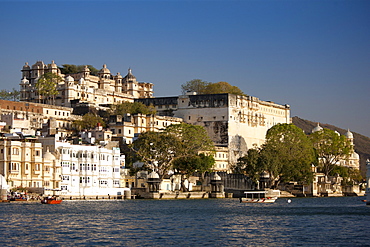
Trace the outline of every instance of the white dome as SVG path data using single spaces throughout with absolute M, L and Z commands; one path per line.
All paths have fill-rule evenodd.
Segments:
M 353 139 L 354 138 L 352 132 L 350 132 L 349 128 L 348 130 L 345 134 L 345 136 L 349 139 Z
M 48 151 L 50 150 L 48 148 L 47 150 L 44 154 L 44 156 L 43 156 L 45 160 L 47 160 L 52 161 L 56 159 L 56 157 Z
M 72 76 L 68 75 L 65 80 L 66 80 L 67 83 L 72 82 L 74 82 L 74 78 Z
M 319 124 L 318 122 L 317 125 L 313 130 L 312 128 L 312 133 L 323 130 L 323 129 Z

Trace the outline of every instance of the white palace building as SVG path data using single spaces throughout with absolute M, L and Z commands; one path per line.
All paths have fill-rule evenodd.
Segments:
M 35 85 L 40 77 L 44 74 L 50 72 L 59 75 L 63 80 L 57 86 L 58 94 L 55 98 L 55 105 L 68 107 L 72 106 L 73 102 L 83 103 L 85 102 L 97 105 L 113 104 L 127 101 L 132 102 L 137 98 L 147 98 L 153 96 L 153 83 L 138 82 L 130 69 L 128 70 L 128 74 L 124 77 L 118 73 L 113 76 L 105 64 L 96 77 L 90 74 L 90 70 L 86 65 L 83 71 L 73 74 L 63 75 L 54 61 L 46 66 L 42 61 L 38 61 L 30 67 L 27 62 L 22 69 L 22 80 L 20 84 L 20 92 L 21 90 L 20 100 L 29 102 L 40 103 L 42 98 L 37 92 Z

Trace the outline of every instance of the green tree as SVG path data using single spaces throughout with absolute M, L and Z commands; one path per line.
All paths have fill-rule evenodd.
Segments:
M 119 104 L 112 105 L 110 111 L 112 115 L 124 115 L 128 113 L 133 114 L 138 114 L 138 113 L 146 115 L 154 115 L 156 112 L 155 107 L 151 105 L 152 106 L 147 106 L 144 104 L 140 102 L 123 102 Z
M 207 87 L 206 92 L 209 94 L 215 94 L 226 93 L 240 95 L 245 96 L 245 95 L 237 86 L 233 86 L 226 82 L 221 81 L 221 82 L 214 83 L 210 83 Z
M 260 157 L 260 153 L 258 149 L 249 149 L 246 155 L 238 159 L 236 170 L 237 173 L 245 174 L 246 175 L 256 183 L 258 182 L 260 178 L 260 174 L 264 171 L 264 167 L 262 164 Z
M 277 183 L 282 182 L 296 181 L 299 182 L 312 182 L 313 176 L 312 169 L 312 165 L 315 161 L 315 153 L 310 140 L 304 133 L 303 130 L 292 124 L 277 124 L 268 130 L 265 143 L 262 147 L 261 153 L 261 162 L 266 169 L 270 173 L 270 177 L 277 179 Z
M 51 101 L 51 104 L 54 104 L 54 97 L 58 94 L 57 85 L 64 80 L 58 75 L 54 73 L 49 72 L 44 74 L 38 79 L 38 80 L 35 85 L 39 95 L 41 95 L 43 99 L 43 103 L 46 103 L 46 101 Z
M 215 149 L 213 141 L 209 137 L 204 127 L 185 123 L 180 124 L 174 124 L 167 127 L 165 131 L 176 136 L 176 137 L 180 139 L 181 143 L 180 150 L 178 150 L 179 156 L 196 155 L 202 152 L 210 152 L 212 155 Z
M 85 67 L 85 65 L 79 65 L 67 64 L 63 64 L 61 68 L 60 66 L 59 68 L 62 74 L 75 74 L 83 71 Z M 94 67 L 91 65 L 87 65 L 87 66 L 90 70 L 90 74 L 93 75 L 97 76 L 99 71 L 99 70 Z
M 190 189 L 185 187 L 184 182 L 187 179 L 193 174 L 196 172 L 202 173 L 201 174 L 202 190 L 203 192 L 204 173 L 211 170 L 215 162 L 213 155 L 207 155 L 203 153 L 202 153 L 198 155 L 188 156 L 182 156 L 174 160 L 173 164 L 173 168 L 176 172 L 177 173 L 181 175 L 181 191 L 187 191 Z
M 86 113 L 82 118 L 82 120 L 78 120 L 74 121 L 74 125 L 78 131 L 81 131 L 83 129 L 88 129 L 86 130 L 94 129 L 98 124 L 99 122 L 104 128 L 106 125 L 103 119 L 99 116 L 95 114 L 91 113 Z
M 237 86 L 233 86 L 226 82 L 221 81 L 221 82 L 214 83 L 203 81 L 199 79 L 194 79 L 192 80 L 187 82 L 181 86 L 183 95 L 187 92 L 195 92 L 198 94 L 214 94 L 227 93 L 245 96 L 245 95 Z
M 319 168 L 325 175 L 329 175 L 330 173 L 339 162 L 340 160 L 347 159 L 352 151 L 353 151 L 353 147 L 350 141 L 343 135 L 341 135 L 334 131 L 329 129 L 324 128 L 323 130 L 315 132 L 310 135 L 310 139 L 311 139 L 319 159 Z
M 195 126 L 190 124 L 182 123 L 183 124 L 172 125 L 167 127 L 164 132 L 147 132 L 141 133 L 138 139 L 133 144 L 133 150 L 141 159 L 143 161 L 147 163 L 157 172 L 161 179 L 171 169 L 173 161 L 179 158 L 195 156 L 202 152 L 207 152 L 211 153 L 214 152 L 214 147 L 213 143 L 208 136 L 205 129 L 200 126 Z
M 208 93 L 206 91 L 207 86 L 211 83 L 198 79 L 195 79 L 188 81 L 184 84 L 181 85 L 182 93 L 182 94 L 186 94 L 188 92 L 195 92 L 198 94 L 204 94 Z
M 149 168 L 157 173 L 161 180 L 167 174 L 171 167 L 172 163 L 175 158 L 177 154 L 178 147 L 180 143 L 179 139 L 173 135 L 166 132 L 160 132 L 146 131 L 148 132 L 141 133 L 138 139 L 134 141 L 132 147 L 134 152 L 140 160 L 144 162 Z
M 13 88 L 12 91 L 6 90 L 5 89 L 1 90 L 0 91 L 0 99 L 6 100 L 19 101 L 20 93 L 21 92 Z

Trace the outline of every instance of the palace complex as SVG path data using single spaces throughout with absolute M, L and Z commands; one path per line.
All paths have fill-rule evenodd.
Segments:
M 290 114 L 290 106 L 262 100 L 256 97 L 227 94 L 211 94 L 199 95 L 192 93 L 175 97 L 153 97 L 153 83 L 139 82 L 129 69 L 127 75 L 123 77 L 119 73 L 112 75 L 106 65 L 94 76 L 86 65 L 80 73 L 63 75 L 55 63 L 45 64 L 41 61 L 38 61 L 30 67 L 27 62 L 22 69 L 22 79 L 20 85 L 20 102 L 0 100 L 0 127 L 2 135 L 0 139 L 0 173 L 10 187 L 28 188 L 29 191 L 58 192 L 59 195 L 80 197 L 85 196 L 94 196 L 121 195 L 125 191 L 120 188 L 146 187 L 142 180 L 130 177 L 125 167 L 124 156 L 120 155 L 119 144 L 131 144 L 142 133 L 148 131 L 161 131 L 171 124 L 186 123 L 203 126 L 216 146 L 214 171 L 229 173 L 232 165 L 236 163 L 238 158 L 244 156 L 248 149 L 261 147 L 265 140 L 265 135 L 272 126 L 282 123 L 291 123 Z M 107 110 L 110 105 L 126 102 L 138 102 L 155 107 L 157 113 L 153 115 L 137 114 L 113 115 L 109 116 L 106 129 L 99 125 L 94 129 L 81 131 L 78 136 L 73 136 L 73 121 L 82 119 L 82 115 L 92 110 Z M 58 94 L 52 99 L 39 94 L 36 85 L 39 78 L 49 72 L 59 75 L 62 80 L 57 85 Z M 340 165 L 359 169 L 359 157 L 354 151 L 350 158 L 342 160 Z M 172 184 L 179 179 L 171 179 L 157 188 L 164 190 L 171 190 L 180 186 Z M 318 192 L 320 185 L 318 178 L 314 186 L 306 189 Z M 348 131 L 345 136 L 353 142 L 353 134 Z M 319 131 L 321 127 L 317 126 L 313 131 Z

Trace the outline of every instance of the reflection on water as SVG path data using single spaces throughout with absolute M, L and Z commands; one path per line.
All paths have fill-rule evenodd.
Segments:
M 2 246 L 63 246 L 78 245 L 89 246 L 94 245 L 125 246 L 264 246 L 363 246 L 370 243 L 370 236 L 363 223 L 368 221 L 370 214 L 370 208 L 365 206 L 359 197 L 349 197 L 345 198 L 294 198 L 289 205 L 285 199 L 279 199 L 273 204 L 253 204 L 241 203 L 236 199 L 171 200 L 136 200 L 114 201 L 65 201 L 59 205 L 47 205 L 35 203 L 6 203 L 0 204 L 1 235 L 0 239 Z

